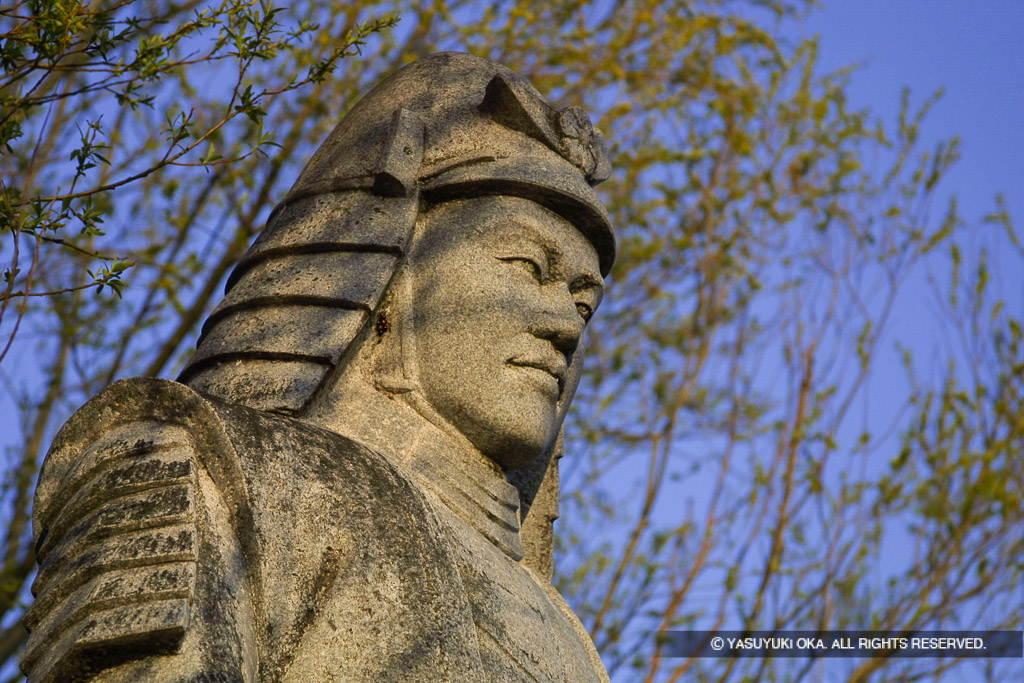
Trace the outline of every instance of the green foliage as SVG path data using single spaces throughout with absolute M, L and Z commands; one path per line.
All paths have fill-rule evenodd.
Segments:
M 9 453 L 1 499 L 8 528 L 0 562 L 0 610 L 9 626 L 0 633 L 0 659 L 9 660 L 22 644 L 25 630 L 9 616 L 23 598 L 34 558 L 28 533 L 31 493 L 39 460 L 59 423 L 82 395 L 143 364 L 159 374 L 197 322 L 220 279 L 254 233 L 280 167 L 288 161 L 318 103 L 313 91 L 348 57 L 356 56 L 371 36 L 394 26 L 398 20 L 379 13 L 360 20 L 348 9 L 317 24 L 318 5 L 293 5 L 290 13 L 257 0 L 171 3 L 149 0 L 101 4 L 62 0 L 25 0 L 0 9 L 0 252 L 4 263 L 0 297 L 0 361 L 5 365 L 4 445 Z M 242 224 L 233 216 L 220 266 L 208 260 L 211 232 L 224 227 L 224 197 L 238 203 L 260 175 L 260 162 L 274 169 Z M 279 137 L 277 123 L 292 116 L 297 128 Z M 264 125 L 275 105 L 279 105 L 273 127 Z M 205 278 L 199 297 L 193 298 L 193 287 Z
M 663 657 L 664 632 L 676 628 L 779 629 L 1021 627 L 1022 607 L 1003 597 L 1021 583 L 1024 519 L 1022 348 L 1020 312 L 1001 300 L 995 263 L 1024 256 L 1003 202 L 971 232 L 955 201 L 941 199 L 942 180 L 960 153 L 956 139 L 923 150 L 922 129 L 935 97 L 918 104 L 908 90 L 892 126 L 850 107 L 844 92 L 852 73 L 821 74 L 815 42 L 785 39 L 808 4 L 799 0 L 546 1 L 305 2 L 277 8 L 252 1 L 192 2 L 135 1 L 104 8 L 72 2 L 24 2 L 0 12 L 0 158 L 3 282 L 0 294 L 3 371 L 20 419 L 5 441 L 11 455 L 3 501 L 10 523 L 0 575 L 0 608 L 16 613 L 33 561 L 26 524 L 35 469 L 56 428 L 78 404 L 117 377 L 174 374 L 225 277 L 314 148 L 367 87 L 409 60 L 438 49 L 465 49 L 519 69 L 559 106 L 584 105 L 611 141 L 616 173 L 600 189 L 619 229 L 620 251 L 606 300 L 590 328 L 588 370 L 569 424 L 556 581 L 593 636 L 615 680 L 898 680 L 927 676 L 951 665 L 935 660 L 806 661 L 796 660 L 676 660 Z M 16 626 L 0 633 L 0 656 L 13 657 L 22 637 Z M 923 321 L 921 291 L 937 315 Z M 936 221 L 930 209 L 940 198 L 947 209 Z
M 24 2 L 0 12 L 4 20 L 0 58 L 7 71 L 0 83 L 0 143 L 9 172 L 0 177 L 0 228 L 17 242 L 20 235 L 36 239 L 30 255 L 33 267 L 48 259 L 47 251 L 65 248 L 116 265 L 75 269 L 91 278 L 42 291 L 34 290 L 29 273 L 21 290 L 12 279 L 0 297 L 6 311 L 9 300 L 87 289 L 120 291 L 119 274 L 134 261 L 94 251 L 88 238 L 104 236 L 99 226 L 111 211 L 109 195 L 169 167 L 210 166 L 238 162 L 276 144 L 272 135 L 262 131 L 265 101 L 323 80 L 342 58 L 356 53 L 368 36 L 395 24 L 392 18 L 351 26 L 336 44 L 310 60 L 310 44 L 321 27 L 305 19 L 286 27 L 280 21 L 282 9 L 254 0 L 226 0 L 207 7 L 167 5 L 139 0 L 102 8 L 76 2 Z M 206 77 L 219 84 L 218 92 L 202 99 L 193 84 Z M 290 63 L 290 68 L 280 69 L 272 81 L 258 71 L 263 63 Z M 194 104 L 185 111 L 169 101 L 175 89 Z M 229 130 L 234 134 L 230 157 L 217 150 Z M 78 225 L 82 240 L 60 237 L 69 225 Z M 19 271 L 20 253 L 15 248 L 7 272 Z M 66 153 L 71 165 L 57 163 L 60 153 Z M 251 125 L 244 127 L 234 120 L 241 116 Z M 78 140 L 68 133 L 73 125 Z

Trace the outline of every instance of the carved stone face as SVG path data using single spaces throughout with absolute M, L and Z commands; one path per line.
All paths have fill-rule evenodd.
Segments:
M 581 337 L 587 321 L 599 304 L 603 290 L 597 254 L 586 238 L 567 220 L 532 201 L 513 197 L 485 197 L 442 204 L 429 212 L 412 256 L 414 351 L 423 396 L 434 410 L 470 440 L 484 454 L 508 470 L 530 462 L 553 443 L 578 382 L 582 358 Z

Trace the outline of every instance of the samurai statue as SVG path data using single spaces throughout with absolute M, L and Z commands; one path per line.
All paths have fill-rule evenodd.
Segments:
M 609 216 L 592 188 L 611 173 L 603 137 L 578 106 L 555 110 L 523 77 L 493 62 L 466 54 L 441 52 L 407 66 L 380 83 L 347 114 L 314 155 L 226 283 L 226 296 L 206 320 L 195 352 L 177 381 L 141 377 L 116 382 L 81 408 L 60 431 L 44 463 L 36 494 L 33 524 L 39 565 L 22 668 L 32 683 L 59 681 L 237 683 L 357 681 L 608 681 L 607 674 L 585 629 L 552 585 L 552 522 L 557 516 L 560 429 L 580 377 L 583 331 L 597 308 L 616 251 Z

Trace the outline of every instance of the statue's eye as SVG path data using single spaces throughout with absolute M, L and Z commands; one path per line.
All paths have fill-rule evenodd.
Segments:
M 544 279 L 544 272 L 542 267 L 534 259 L 527 257 L 520 257 L 510 257 L 499 259 L 505 262 L 512 263 L 524 270 L 533 276 L 536 280 L 541 281 Z
M 576 304 L 576 308 L 580 316 L 585 322 L 589 322 L 594 312 L 591 306 L 585 303 L 577 302 Z

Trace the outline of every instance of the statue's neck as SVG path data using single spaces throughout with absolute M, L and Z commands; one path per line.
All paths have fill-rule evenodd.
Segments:
M 508 482 L 501 469 L 477 450 L 460 434 L 454 434 L 424 417 L 422 413 L 428 410 L 415 410 L 405 398 L 393 398 L 364 385 L 334 394 L 337 399 L 329 410 L 322 409 L 310 417 L 323 426 L 342 434 L 379 452 L 410 474 L 415 481 L 431 492 L 455 515 L 516 561 L 523 557 L 520 535 L 518 490 Z

